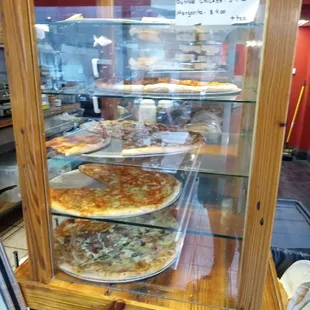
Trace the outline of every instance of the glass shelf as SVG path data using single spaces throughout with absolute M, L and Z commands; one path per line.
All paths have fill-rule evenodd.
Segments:
M 157 304 L 160 297 L 160 306 L 172 309 L 178 309 L 180 301 L 186 303 L 207 306 L 222 309 L 235 309 L 238 289 L 239 259 L 241 255 L 242 242 L 238 240 L 234 240 L 212 237 L 187 235 L 184 242 L 183 249 L 175 264 L 161 273 L 148 279 L 129 283 L 119 284 L 103 284 L 92 282 L 91 285 L 98 287 L 103 287 L 108 289 L 105 295 L 118 299 L 128 297 L 128 293 L 138 295 L 139 302 Z M 58 270 L 55 274 L 56 279 L 62 280 L 73 283 L 91 284 L 88 282 L 68 275 Z
M 113 143 L 109 146 L 97 152 L 91 153 L 84 156 L 72 156 L 56 155 L 50 154 L 50 158 L 69 161 L 77 163 L 85 162 L 118 165 L 122 165 L 140 167 L 146 169 L 154 169 L 165 172 L 175 174 L 183 171 L 188 172 L 193 170 L 195 166 L 195 162 L 199 162 L 199 168 L 196 168 L 199 173 L 220 176 L 228 176 L 244 178 L 248 178 L 249 172 L 252 140 L 253 134 L 207 134 L 206 137 L 210 141 L 198 150 L 188 153 L 156 155 L 146 157 L 124 158 L 120 156 L 121 148 L 117 154 L 113 148 Z M 210 142 L 213 137 L 213 143 Z
M 183 100 L 200 102 L 221 103 L 234 103 L 255 104 L 257 95 L 256 90 L 249 90 L 245 95 L 245 92 L 241 92 L 241 94 L 213 95 L 199 94 L 195 95 L 194 93 L 183 94 L 163 93 L 133 93 L 123 92 L 107 91 L 102 89 L 96 88 L 76 88 L 68 89 L 54 90 L 43 89 L 41 94 L 54 95 L 76 95 L 91 96 L 111 98 L 116 98 L 133 99 L 144 98 L 160 100 Z
M 174 24 L 171 19 L 167 19 L 167 22 L 150 22 L 138 20 L 130 19 L 119 19 L 115 18 L 111 19 L 101 18 L 83 18 L 85 19 L 70 20 L 66 20 L 42 23 L 37 23 L 37 25 L 47 24 L 50 25 L 89 25 L 94 26 L 99 25 L 97 26 L 108 25 L 129 26 L 133 25 L 134 26 L 139 26 L 143 27 L 147 26 L 158 27 L 178 27 L 183 28 L 194 29 L 191 27 L 200 27 L 216 29 L 216 28 L 220 30 L 227 28 L 227 29 L 239 27 L 262 27 L 265 25 L 261 22 L 251 23 L 247 23 L 235 24 L 228 26 L 227 25 L 223 26 L 217 25 L 219 26 L 205 26 L 198 24 L 194 26 L 182 26 Z
M 243 236 L 245 213 L 244 209 L 246 196 L 247 180 L 233 177 L 208 175 L 201 173 L 197 174 L 194 169 L 192 172 L 180 172 L 174 176 L 183 183 L 182 194 L 178 200 L 170 206 L 155 212 L 141 216 L 126 218 L 102 219 L 93 219 L 98 221 L 157 229 L 163 229 L 183 234 L 197 235 L 203 237 L 214 237 L 228 239 L 242 240 Z M 53 211 L 54 219 L 54 227 L 61 223 L 65 219 L 69 217 L 74 218 L 74 217 L 88 219 L 88 217 L 79 217 Z
M 160 225 L 145 224 L 144 216 L 133 219 L 111 220 L 107 221 L 116 224 L 141 226 L 156 229 L 165 229 L 182 234 L 183 246 L 180 254 L 173 265 L 166 270 L 148 279 L 125 284 L 101 284 L 95 282 L 91 285 L 107 288 L 118 291 L 122 294 L 127 293 L 138 294 L 142 300 L 145 296 L 163 299 L 163 303 L 169 300 L 169 305 L 175 301 L 181 301 L 187 303 L 220 307 L 227 307 L 227 303 L 234 307 L 236 301 L 239 265 L 239 259 L 242 247 L 242 243 L 245 214 L 244 206 L 246 182 L 237 186 L 236 178 L 229 177 L 221 178 L 214 176 L 198 176 L 194 174 L 186 181 L 190 188 L 184 187 L 183 195 L 179 200 L 185 203 L 179 205 L 180 209 L 176 212 L 173 206 L 166 208 L 162 217 L 164 221 Z M 88 283 L 87 281 L 72 277 L 60 271 L 56 271 L 56 278 L 76 283 Z M 174 215 L 179 226 L 167 225 L 169 213 Z M 54 219 L 58 217 L 58 223 L 65 219 L 54 215 Z M 239 192 L 244 192 L 243 197 L 238 196 Z M 234 202 L 231 197 L 236 197 Z

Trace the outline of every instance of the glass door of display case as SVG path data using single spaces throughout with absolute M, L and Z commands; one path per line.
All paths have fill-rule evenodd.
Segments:
M 204 309 L 208 307 L 224 309 L 259 309 L 264 285 L 274 208 L 269 205 L 275 202 L 280 153 L 283 126 L 278 125 L 285 114 L 288 91 L 279 90 L 290 86 L 289 69 L 292 63 L 293 48 L 281 49 L 281 42 L 271 42 L 275 37 L 275 20 L 282 26 L 286 17 L 274 16 L 278 6 L 275 1 L 225 1 L 204 1 L 199 8 L 189 1 L 164 2 L 158 1 L 135 3 L 128 1 L 100 2 L 78 6 L 61 5 L 55 1 L 46 6 L 24 4 L 23 8 L 32 11 L 19 19 L 25 28 L 21 34 L 23 43 L 28 40 L 33 43 L 20 52 L 25 58 L 24 68 L 31 77 L 28 91 L 20 84 L 13 95 L 15 122 L 22 118 L 21 111 L 32 119 L 15 128 L 20 150 L 18 155 L 20 169 L 33 180 L 33 185 L 21 180 L 21 191 L 29 197 L 24 206 L 25 221 L 32 222 L 28 229 L 29 261 L 33 279 L 47 284 L 51 278 L 75 285 L 89 285 L 94 292 L 106 288 L 105 295 L 168 308 Z M 41 112 L 52 108 L 64 110 L 57 117 L 58 127 L 69 122 L 72 126 L 47 135 Z M 285 1 L 283 12 L 295 23 L 292 10 L 298 11 L 298 1 Z M 294 44 L 296 27 L 292 26 L 287 31 L 286 43 Z M 276 69 L 270 64 L 281 65 L 282 80 L 275 82 Z M 19 91 L 27 95 L 25 103 L 16 103 Z M 19 85 L 15 72 L 9 72 L 12 85 Z M 280 102 L 278 114 L 273 94 L 273 90 Z M 9 55 L 9 68 L 18 68 Z M 39 235 L 43 245 L 42 251 L 37 249 Z M 15 28 L 8 21 L 7 32 Z M 34 141 L 38 142 L 35 149 L 29 150 Z M 6 19 L 13 9 L 6 8 Z M 74 105 L 76 113 L 67 113 Z M 19 105 L 26 106 L 17 113 Z M 273 57 L 280 50 L 279 59 Z
M 246 57 L 241 58 L 238 64 L 234 61 L 247 47 L 248 38 L 252 36 L 254 42 L 263 42 L 263 6 L 257 21 L 249 25 L 215 26 L 178 26 L 172 18 L 145 17 L 145 10 L 156 12 L 157 8 L 132 6 L 132 18 L 97 18 L 81 9 L 78 15 L 59 18 L 52 16 L 50 9 L 43 11 L 36 8 L 36 25 L 39 60 L 41 71 L 41 90 L 52 104 L 69 105 L 80 101 L 83 111 L 81 117 L 73 119 L 78 124 L 75 130 L 48 141 L 48 157 L 61 161 L 71 158 L 72 171 L 50 179 L 51 200 L 56 248 L 55 258 L 58 263 L 56 278 L 65 279 L 69 273 L 71 281 L 89 280 L 94 285 L 107 286 L 117 290 L 186 302 L 225 307 L 227 299 L 238 300 L 238 277 L 245 219 L 247 189 L 253 131 L 241 128 L 241 114 L 245 106 L 255 109 L 257 84 L 246 90 Z M 102 227 L 104 222 L 112 226 L 109 230 L 101 232 L 103 240 L 87 239 L 88 230 L 80 232 L 83 242 L 65 245 L 56 234 L 69 224 L 77 225 L 87 224 Z M 103 186 L 99 180 L 109 187 L 111 182 L 103 176 L 108 173 L 114 175 L 119 183 L 113 189 L 118 196 L 109 207 L 106 189 L 100 191 L 99 205 L 93 203 L 93 191 Z M 69 156 L 79 142 L 96 138 L 101 142 L 92 150 L 78 151 Z M 148 189 L 143 188 L 151 177 L 177 182 L 178 186 L 163 194 L 169 185 L 164 182 Z M 153 200 L 148 196 L 151 191 L 161 197 L 156 207 L 150 206 Z M 112 245 L 118 250 L 104 249 L 109 239 L 124 241 Z M 258 43 L 257 56 L 250 65 L 256 68 L 260 63 L 260 48 Z M 140 245 L 127 240 L 146 234 Z M 202 298 L 211 289 L 214 300 L 210 303 Z M 87 251 L 85 255 L 80 262 L 74 251 Z M 73 148 L 62 149 L 63 140 L 67 144 L 74 140 Z M 124 184 L 131 173 L 138 176 L 129 179 L 130 185 Z M 239 76 L 233 74 L 237 66 L 241 67 Z M 96 178 L 92 169 L 101 170 Z M 73 251 L 69 258 L 66 253 L 69 248 Z M 78 202 L 80 195 L 89 196 Z M 55 8 L 60 16 L 62 8 Z M 89 175 L 95 179 L 89 184 Z M 141 185 L 135 178 L 144 180 Z M 247 111 L 245 117 L 253 116 Z M 43 23 L 47 15 L 51 18 Z M 167 249 L 173 253 L 166 255 Z M 77 233 L 73 227 L 72 235 Z

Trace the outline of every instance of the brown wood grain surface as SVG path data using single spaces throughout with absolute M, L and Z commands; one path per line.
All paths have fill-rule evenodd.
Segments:
M 12 126 L 13 122 L 12 124 L 12 118 L 10 117 L 5 117 L 7 118 L 0 119 L 0 128 L 4 128 L 7 127 Z
M 278 304 L 277 310 L 285 310 L 287 305 L 288 301 L 286 293 L 284 289 L 282 290 L 281 284 L 279 283 L 271 254 L 269 259 L 268 262 L 267 277 L 265 287 L 265 292 L 266 290 L 270 292 L 269 298 L 268 299 L 265 293 L 263 302 L 266 306 L 265 305 L 266 309 L 274 309 L 274 304 Z
M 284 136 L 292 69 L 295 47 L 296 37 L 301 1 L 297 0 L 268 0 L 267 5 L 267 16 L 265 28 L 263 55 L 261 70 L 255 129 L 251 171 L 249 185 L 248 206 L 243 251 L 240 287 L 239 309 L 260 310 L 267 267 L 276 202 Z
M 44 132 L 44 120 L 41 105 L 41 97 L 39 80 L 38 61 L 36 47 L 36 37 L 34 25 L 33 1 L 29 0 L 1 0 L 4 19 L 4 29 L 6 60 L 10 90 L 10 95 L 13 115 L 14 133 L 15 138 L 21 191 L 23 202 L 23 211 L 29 256 L 29 264 L 32 280 L 48 283 L 52 277 L 52 263 L 51 259 L 49 227 L 50 219 L 48 199 L 49 195 L 47 188 L 47 172 L 46 152 Z
M 206 305 L 209 301 L 209 304 L 218 299 L 222 291 L 221 287 L 213 288 L 206 291 L 201 290 L 200 301 L 206 303 L 204 306 L 196 304 L 185 303 L 175 300 L 170 300 L 148 296 L 149 297 L 117 291 L 112 288 L 101 287 L 82 280 L 77 280 L 61 272 L 56 273 L 57 279 L 53 280 L 47 285 L 35 282 L 29 280 L 29 269 L 28 262 L 26 262 L 16 270 L 16 275 L 19 283 L 28 306 L 42 310 L 56 310 L 64 309 L 68 310 L 97 309 L 115 309 L 138 310 L 151 309 L 166 310 L 170 309 L 187 310 L 210 310 L 215 308 Z M 277 280 L 275 275 L 273 263 L 270 256 L 267 274 L 266 284 L 264 288 L 263 306 L 263 310 L 282 310 L 281 305 L 282 303 Z M 227 307 L 234 308 L 236 304 L 236 298 L 227 296 L 222 302 Z M 224 278 L 217 277 L 215 285 L 223 285 L 225 282 Z M 220 276 L 221 270 L 226 269 L 225 265 L 218 266 L 217 276 Z M 200 283 L 188 283 L 193 287 Z M 125 309 L 121 307 L 125 305 Z
M 7 211 L 13 208 L 18 204 L 20 203 L 16 202 L 12 202 L 0 200 L 0 215 L 1 215 Z
M 3 16 L 2 11 L 3 13 L 2 8 L 2 7 L 0 4 L 0 44 L 3 44 L 4 43 L 3 28 Z

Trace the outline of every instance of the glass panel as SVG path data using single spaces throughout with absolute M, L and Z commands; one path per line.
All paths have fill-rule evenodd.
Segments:
M 21 199 L 18 170 L 16 157 L 11 106 L 10 99 L 10 92 L 8 82 L 7 72 L 5 60 L 5 52 L 3 32 L 3 22 L 2 5 L 0 9 L 1 14 L 0 21 L 0 244 L 0 258 L 1 272 L 7 272 L 10 277 L 13 277 L 8 267 L 14 269 L 18 266 L 20 262 L 25 260 L 27 255 L 27 248 L 25 232 L 22 215 L 21 204 Z M 0 275 L 1 279 L 0 300 L 0 309 L 10 309 L 14 308 L 11 301 L 2 278 L 6 276 L 5 274 Z M 8 266 L 3 266 L 7 264 L 3 256 L 2 245 L 8 259 Z
M 261 5 L 254 21 L 249 24 L 236 24 L 229 26 L 181 26 L 175 24 L 175 1 L 158 1 L 132 5 L 125 1 L 115 1 L 113 6 L 65 6 L 35 7 L 35 13 L 43 109 L 45 120 L 54 240 L 55 276 L 60 279 L 108 288 L 107 295 L 130 298 L 144 302 L 176 309 L 180 302 L 222 308 L 235 308 L 238 297 L 238 283 L 245 218 L 248 183 L 264 21 L 265 5 Z
M 139 301 L 149 303 L 152 297 L 160 298 L 160 305 L 175 309 L 177 302 L 183 302 L 192 304 L 209 305 L 213 305 L 220 308 L 234 308 L 236 305 L 236 300 L 238 293 L 238 283 L 239 261 L 241 256 L 242 242 L 238 237 L 221 237 L 201 234 L 193 231 L 187 231 L 186 234 L 179 235 L 177 240 L 182 242 L 182 246 L 175 261 L 168 268 L 166 267 L 160 272 L 154 276 L 143 279 L 143 276 L 135 281 L 131 281 L 128 283 L 122 283 L 114 278 L 109 283 L 100 283 L 98 280 L 90 284 L 110 289 L 106 294 L 121 297 L 121 292 L 126 292 L 139 295 Z M 77 277 L 60 271 L 56 271 L 56 278 L 75 283 L 85 283 L 85 278 L 81 275 Z M 113 262 L 113 266 L 123 264 L 124 260 L 119 260 L 118 253 L 118 249 L 111 254 L 116 255 L 111 259 Z M 132 230 L 132 226 L 117 224 L 119 229 Z M 162 234 L 163 230 L 152 228 L 152 232 Z M 131 255 L 136 255 L 125 245 L 122 250 L 126 249 Z M 56 217 L 57 223 L 62 223 L 63 218 Z M 120 272 L 126 270 L 126 268 L 119 268 Z M 212 300 L 208 295 L 212 293 Z M 71 243 L 73 238 L 67 241 Z M 133 239 L 132 234 L 129 238 Z M 196 220 L 197 225 L 200 222 Z M 57 250 L 60 248 L 56 246 Z

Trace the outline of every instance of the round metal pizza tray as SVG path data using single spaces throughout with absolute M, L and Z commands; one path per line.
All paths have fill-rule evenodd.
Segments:
M 170 267 L 175 263 L 177 259 L 180 254 L 180 250 L 176 255 L 174 259 L 166 266 L 160 270 L 156 272 L 144 275 L 144 276 L 129 278 L 130 279 L 120 280 L 111 279 L 109 280 L 102 280 L 94 279 L 77 275 L 71 272 L 66 270 L 65 268 L 61 268 L 59 265 L 58 268 L 67 274 L 74 277 L 79 279 L 88 281 L 92 282 L 103 283 L 126 283 L 138 281 L 146 279 L 157 275 L 168 269 Z
M 63 174 L 54 178 L 50 182 L 50 187 L 57 189 L 90 188 L 103 188 L 108 187 L 103 183 L 98 181 L 82 173 L 78 169 Z M 162 207 L 155 210 L 145 212 L 136 214 L 131 214 L 119 216 L 84 216 L 90 219 L 113 219 L 117 220 L 118 219 L 123 219 L 141 216 L 143 215 L 152 213 L 163 209 L 175 203 L 179 198 L 182 192 L 182 183 L 180 189 L 178 193 L 174 199 L 168 203 L 163 205 Z M 77 217 L 77 215 L 72 214 L 63 212 L 59 212 L 53 209 L 52 205 L 52 210 L 54 214 L 60 214 L 68 216 Z M 174 178 L 171 174 L 170 176 Z
M 122 155 L 121 153 L 123 149 L 123 145 L 122 140 L 113 138 L 112 139 L 111 143 L 107 146 L 97 151 L 91 153 L 83 154 L 81 156 L 83 160 L 88 161 L 100 162 L 102 159 L 107 158 L 114 159 L 112 158 L 119 159 L 138 158 L 161 157 L 186 153 L 193 151 L 199 148 L 201 146 L 194 145 L 187 150 L 182 150 L 170 152 L 168 147 L 166 153 L 136 154 L 138 155 Z
M 146 154 L 126 155 L 122 155 L 123 147 L 123 140 L 114 138 L 112 138 L 107 141 L 106 145 L 99 150 L 79 155 L 82 160 L 101 163 L 103 159 L 120 159 L 139 158 L 162 157 L 173 155 L 189 153 L 199 148 L 202 145 L 195 145 L 189 146 L 188 150 L 181 150 L 170 152 L 167 146 L 167 153 L 154 153 Z M 85 129 L 83 129 L 78 132 L 73 134 L 81 136 L 89 136 L 95 134 Z
M 137 92 L 121 91 L 117 91 L 109 89 L 100 88 L 96 87 L 94 93 L 97 95 L 103 94 L 107 96 L 119 96 L 126 97 L 126 96 L 130 97 L 134 96 L 135 97 L 148 97 L 158 99 L 163 99 L 168 98 L 178 100 L 188 99 L 187 100 L 193 99 L 195 100 L 200 99 L 202 100 L 207 99 L 230 100 L 235 100 L 235 97 L 241 93 L 241 89 L 229 91 L 217 92 Z M 225 96 L 229 96 L 226 99 Z

